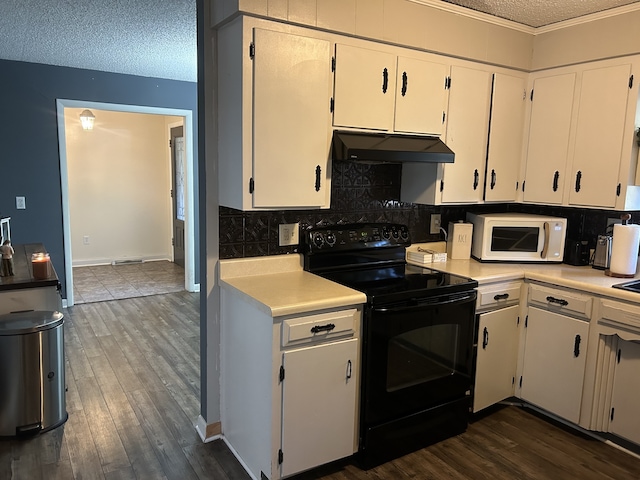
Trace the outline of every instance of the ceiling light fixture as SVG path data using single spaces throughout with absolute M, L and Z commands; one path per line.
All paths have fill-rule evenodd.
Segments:
M 90 110 L 86 109 L 81 112 L 80 117 L 83 129 L 86 130 L 92 130 L 93 128 L 95 117 L 93 113 Z

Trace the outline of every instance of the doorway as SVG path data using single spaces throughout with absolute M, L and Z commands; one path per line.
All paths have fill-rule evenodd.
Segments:
M 160 116 L 181 117 L 183 132 L 182 164 L 183 168 L 181 187 L 183 194 L 182 212 L 184 239 L 181 243 L 184 253 L 184 289 L 193 292 L 199 291 L 199 286 L 195 282 L 194 225 L 194 176 L 192 131 L 192 112 L 174 109 L 98 103 L 73 100 L 57 100 L 57 106 L 59 143 L 60 151 L 62 197 L 64 232 L 66 299 L 65 306 L 74 306 L 74 287 L 73 269 L 75 261 L 74 249 L 79 257 L 82 250 L 95 242 L 106 241 L 112 233 L 111 229 L 119 229 L 119 216 L 110 215 L 110 220 L 99 224 L 104 219 L 87 217 L 88 221 L 97 222 L 95 229 L 103 228 L 102 233 L 95 238 L 77 231 L 72 234 L 71 225 L 70 167 L 68 155 L 68 136 L 73 130 L 70 126 L 71 117 L 65 119 L 65 110 L 87 108 L 102 111 L 104 116 L 113 115 L 117 112 L 126 113 L 151 114 L 138 116 L 158 121 Z M 134 180 L 126 176 L 142 173 L 128 173 L 128 167 L 120 165 L 119 170 L 116 157 L 110 170 L 110 165 L 92 165 L 88 160 L 91 155 L 87 155 L 87 165 L 80 170 L 92 175 L 96 178 L 87 177 L 86 181 L 95 183 L 95 188 L 108 188 L 113 209 L 122 213 L 123 224 L 126 217 L 131 217 L 133 212 L 135 218 L 128 218 L 128 227 L 122 230 L 124 236 L 130 236 L 121 243 L 126 244 L 144 240 L 145 231 L 144 227 L 137 230 L 139 224 L 143 225 L 148 220 L 147 231 L 159 221 L 147 218 L 156 204 L 161 203 L 171 212 L 170 185 L 158 187 L 148 190 L 146 195 L 135 197 L 127 203 L 120 203 L 121 197 L 112 193 L 122 185 L 137 181 L 141 188 L 145 187 L 147 173 L 151 175 L 157 173 L 155 167 L 137 165 L 137 168 L 146 168 L 145 178 Z M 98 259 L 99 263 L 134 263 L 139 260 L 134 253 L 123 251 L 111 258 L 94 255 L 94 263 Z M 167 213 L 163 221 L 167 223 L 166 231 L 159 234 L 169 244 L 172 230 L 168 220 L 172 213 Z M 171 247 L 164 247 L 159 256 L 172 257 Z M 167 144 L 169 129 L 167 127 L 162 146 L 168 154 Z M 94 170 L 104 168 L 105 182 Z M 171 162 L 166 161 L 164 174 L 169 177 L 169 166 Z M 77 135 L 86 141 L 93 132 L 81 132 L 89 135 Z M 119 135 L 118 128 L 112 126 L 112 135 Z M 123 175 L 119 178 L 112 175 L 120 170 Z M 118 242 L 111 237 L 111 243 Z M 77 182 L 77 178 L 72 178 L 72 182 Z M 152 241 L 154 237 L 148 237 L 148 241 Z M 89 189 L 87 195 L 94 193 Z M 140 155 L 146 155 L 144 149 Z M 106 181 L 109 174 L 111 181 Z M 164 195 L 163 199 L 156 195 Z M 154 252 L 158 256 L 158 248 Z M 158 188 L 163 191 L 155 192 Z M 129 235 L 132 231 L 136 235 Z M 158 258 L 146 258 L 153 260 Z

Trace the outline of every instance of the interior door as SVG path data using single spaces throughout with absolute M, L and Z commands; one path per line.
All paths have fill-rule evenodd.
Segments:
M 185 184 L 185 140 L 182 126 L 170 129 L 171 139 L 172 187 L 171 193 L 172 199 L 172 223 L 173 239 L 172 237 L 174 263 L 184 268 L 185 264 L 184 232 L 185 210 L 184 206 Z

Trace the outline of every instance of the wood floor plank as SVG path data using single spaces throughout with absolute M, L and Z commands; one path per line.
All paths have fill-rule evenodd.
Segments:
M 74 479 L 91 480 L 104 480 L 104 476 L 100 465 L 100 460 L 88 422 L 83 410 L 70 415 L 65 425 L 65 438 L 67 443 L 72 470 Z
M 92 438 L 99 456 L 103 472 L 110 472 L 131 466 L 129 460 L 101 391 L 98 382 L 95 378 L 87 378 L 76 381 L 78 386 Z
M 183 448 L 184 453 L 190 464 L 199 478 L 227 478 L 225 471 L 216 459 L 214 455 L 210 454 L 207 448 L 207 444 L 200 443 L 189 445 Z M 246 479 L 251 479 L 245 471 Z
M 153 439 L 153 446 L 157 457 L 168 479 L 185 480 L 198 478 L 177 441 L 172 435 L 164 420 L 156 408 L 151 399 L 146 392 L 141 390 L 127 393 L 130 402 L 135 411 L 148 438 Z

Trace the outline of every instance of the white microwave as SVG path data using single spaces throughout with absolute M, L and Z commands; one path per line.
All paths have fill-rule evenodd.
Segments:
M 567 225 L 567 220 L 563 218 L 530 214 L 510 213 L 476 214 L 467 213 L 467 221 L 473 224 L 472 245 L 471 254 L 473 258 L 483 262 L 562 262 L 563 258 Z

